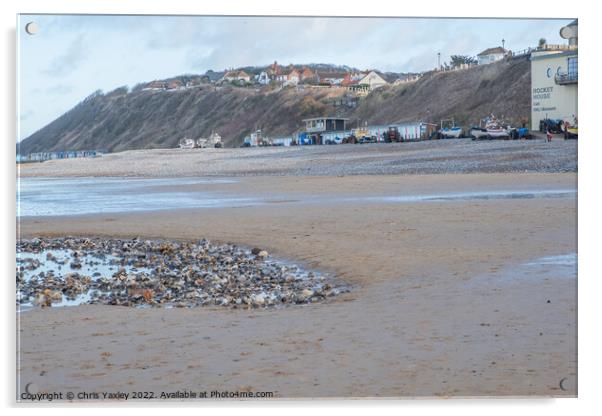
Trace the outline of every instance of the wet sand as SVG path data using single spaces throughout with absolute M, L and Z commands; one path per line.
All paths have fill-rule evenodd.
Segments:
M 20 229 L 22 237 L 63 235 L 192 239 L 204 238 L 265 248 L 272 254 L 332 273 L 354 285 L 354 290 L 334 301 L 320 304 L 269 310 L 226 310 L 222 308 L 170 309 L 139 309 L 105 306 L 83 306 L 29 311 L 20 316 L 20 385 L 34 382 L 40 391 L 165 391 L 186 390 L 273 391 L 276 397 L 527 396 L 576 396 L 576 281 L 574 276 L 562 276 L 551 266 L 547 274 L 511 279 L 514 269 L 537 258 L 576 252 L 576 198 L 558 198 L 396 203 L 324 200 L 319 203 L 296 205 L 293 199 L 257 206 L 63 217 L 22 218 Z M 389 176 L 249 178 L 245 181 L 224 185 L 243 193 L 297 196 L 301 201 L 306 193 L 334 196 L 455 191 L 576 188 L 576 173 L 550 174 L 488 174 L 417 176 Z

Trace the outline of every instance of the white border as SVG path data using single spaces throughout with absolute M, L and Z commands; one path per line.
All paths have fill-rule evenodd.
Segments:
M 600 49 L 597 41 L 601 38 L 599 17 L 594 2 L 580 3 L 554 0 L 534 2 L 507 0 L 496 2 L 472 2 L 461 0 L 438 2 L 426 0 L 395 4 L 382 0 L 371 0 L 367 2 L 303 0 L 298 2 L 229 0 L 225 2 L 181 0 L 133 0 L 111 1 L 107 0 L 83 1 L 55 0 L 12 0 L 0 2 L 3 39 L 2 48 L 2 90 L 4 98 L 0 103 L 4 138 L 2 156 L 4 160 L 1 171 L 4 196 L 2 223 L 3 238 L 0 253 L 4 270 L 3 291 L 5 303 L 1 306 L 7 332 L 1 347 L 5 361 L 1 390 L 5 405 L 13 406 L 15 390 L 15 309 L 13 303 L 13 287 L 15 219 L 15 183 L 14 146 L 16 134 L 15 87 L 15 25 L 17 13 L 91 13 L 140 14 L 224 14 L 333 15 L 483 17 L 578 17 L 580 25 L 580 80 L 579 97 L 581 138 L 579 146 L 579 399 L 544 400 L 540 399 L 464 400 L 364 401 L 323 401 L 298 403 L 290 401 L 274 403 L 217 403 L 220 414 L 228 407 L 236 406 L 235 412 L 265 413 L 267 409 L 279 413 L 306 414 L 322 408 L 330 412 L 334 406 L 348 407 L 345 412 L 364 413 L 373 409 L 380 412 L 421 411 L 443 411 L 453 414 L 505 414 L 521 409 L 530 413 L 561 414 L 565 416 L 570 412 L 589 412 L 597 407 L 600 361 L 600 326 L 597 321 L 600 314 L 600 268 L 596 261 L 600 228 L 599 168 L 596 159 L 600 154 L 602 138 L 598 132 L 600 81 L 593 78 L 600 70 Z M 177 412 L 199 411 L 184 403 Z M 162 407 L 152 406 L 143 412 L 166 412 Z M 39 409 L 44 412 L 79 410 L 62 408 L 56 409 Z M 97 413 L 105 410 L 88 408 L 86 412 Z

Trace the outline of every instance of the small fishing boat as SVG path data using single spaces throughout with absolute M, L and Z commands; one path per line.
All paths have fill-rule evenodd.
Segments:
M 508 138 L 509 136 L 508 128 L 499 120 L 492 114 L 487 121 L 485 127 L 487 130 L 488 137 L 492 139 L 499 138 Z
M 506 129 L 499 125 L 494 125 L 496 126 L 489 126 L 486 128 L 487 134 L 490 139 L 509 137 L 509 133 Z
M 471 136 L 475 139 L 488 139 L 509 138 L 510 136 L 509 130 L 511 130 L 508 126 L 504 126 L 502 122 L 500 122 L 492 113 L 492 115 L 482 120 L 481 121 L 481 126 L 478 127 L 474 126 L 471 129 Z M 483 125 L 484 123 L 484 127 L 480 127 Z
M 204 138 L 200 138 L 196 140 L 196 147 L 199 148 L 204 148 L 208 147 L 208 139 Z
M 208 140 L 209 147 L 210 146 L 217 148 L 221 148 L 222 146 L 222 142 L 221 137 L 218 133 L 214 132 L 210 135 L 210 136 Z
M 462 128 L 455 125 L 454 118 L 446 120 L 441 120 L 441 127 L 439 133 L 442 138 L 458 138 L 462 137 Z
M 196 141 L 196 147 L 199 148 L 211 148 L 213 147 L 218 148 L 222 147 L 222 144 L 221 137 L 218 133 L 214 132 L 212 132 L 212 134 L 208 137 L 210 138 L 198 138 Z
M 186 138 L 182 138 L 179 143 L 179 147 L 182 149 L 193 149 L 195 146 L 195 141 L 191 139 Z
M 451 127 L 447 128 L 441 129 L 441 135 L 445 138 L 460 138 L 462 135 L 462 128 L 460 127 Z
M 267 137 L 263 135 L 261 130 L 257 130 L 252 133 L 244 139 L 243 146 L 244 147 L 269 146 L 273 145 L 272 144 L 272 140 Z
M 478 140 L 487 139 L 488 137 L 487 130 L 488 129 L 477 126 L 471 126 L 470 132 L 470 136 L 474 139 Z

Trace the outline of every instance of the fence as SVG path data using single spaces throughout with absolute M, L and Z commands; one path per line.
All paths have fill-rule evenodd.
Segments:
M 522 50 L 509 52 L 512 58 L 517 58 L 529 55 L 534 52 L 557 51 L 566 51 L 578 49 L 576 45 L 551 44 L 546 44 L 541 46 L 535 47 L 530 47 Z

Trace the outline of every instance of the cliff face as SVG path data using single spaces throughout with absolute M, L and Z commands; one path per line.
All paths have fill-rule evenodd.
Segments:
M 467 126 L 475 123 L 492 113 L 515 125 L 530 117 L 531 96 L 530 92 L 531 88 L 530 61 L 521 59 L 479 66 L 463 70 L 439 73 L 428 73 L 415 83 L 387 89 L 378 94 L 370 94 L 357 110 L 355 116 L 364 119 L 368 119 L 375 123 L 388 123 L 394 121 L 409 121 L 426 120 L 437 123 L 442 119 L 454 118 L 457 124 Z
M 176 147 L 180 139 L 185 136 L 190 138 L 207 137 L 213 130 L 221 134 L 225 146 L 239 146 L 245 135 L 260 127 L 269 137 L 287 136 L 301 128 L 303 118 L 327 115 L 343 116 L 371 124 L 385 124 L 403 121 L 424 121 L 437 122 L 441 119 L 454 117 L 458 124 L 472 124 L 491 113 L 515 124 L 530 116 L 530 63 L 527 59 L 501 62 L 448 73 L 427 73 L 417 82 L 396 86 L 390 86 L 374 91 L 366 97 L 357 98 L 340 89 L 286 88 L 280 90 L 203 85 L 183 90 L 163 91 L 139 91 L 128 92 L 122 88 L 106 94 L 94 94 L 54 121 L 22 141 L 19 150 L 21 154 L 42 151 L 97 149 L 119 151 L 131 149 Z

